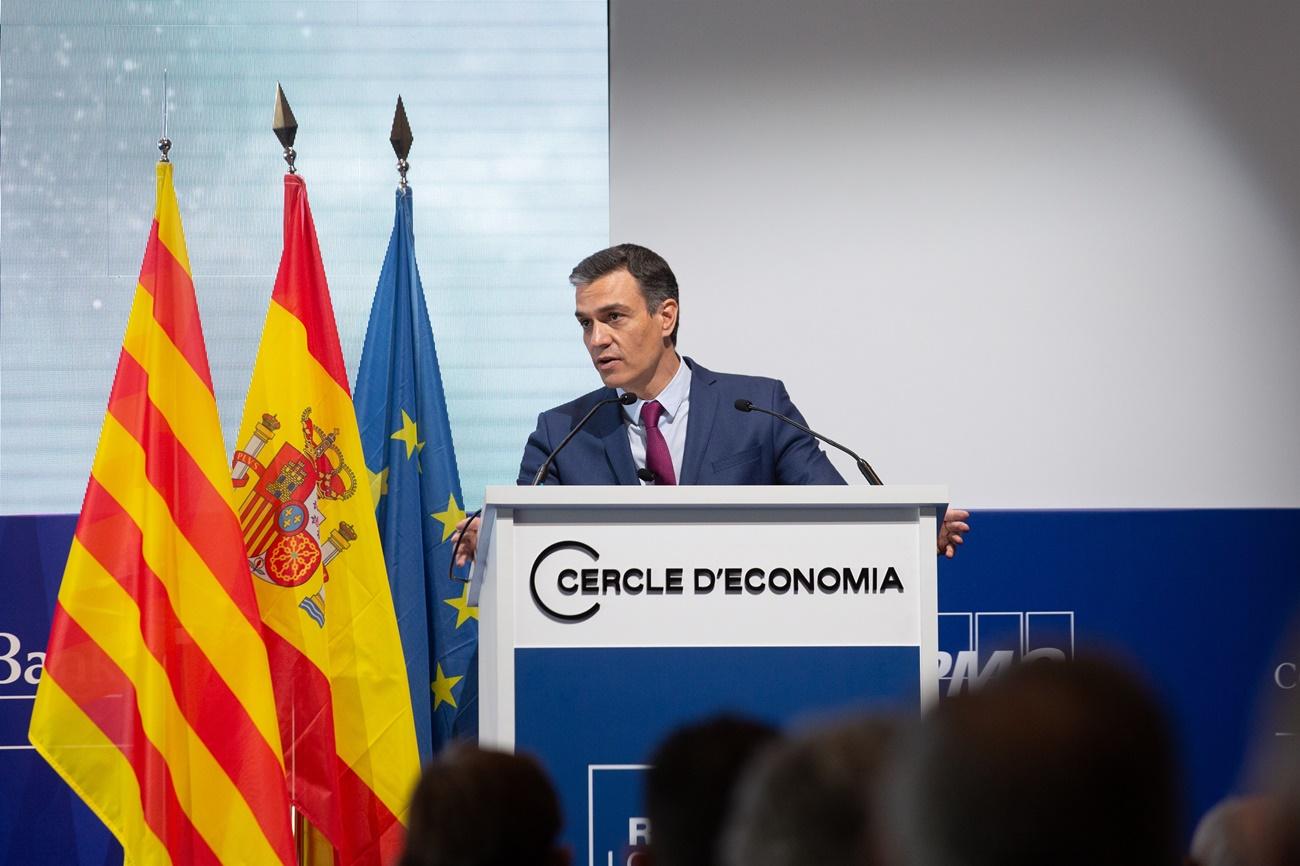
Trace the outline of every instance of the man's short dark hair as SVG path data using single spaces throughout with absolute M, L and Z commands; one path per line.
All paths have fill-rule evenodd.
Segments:
M 764 747 L 778 739 L 779 731 L 765 723 L 735 716 L 719 716 L 674 730 L 654 751 L 646 777 L 645 798 L 646 814 L 649 819 L 651 862 L 656 866 L 712 866 L 719 862 L 720 840 L 737 784 L 752 758 Z
M 409 830 L 401 866 L 559 866 L 567 862 L 567 852 L 557 844 L 562 821 L 557 795 L 541 766 L 531 757 L 487 750 L 463 743 L 450 746 L 427 766 L 412 798 L 409 813 Z
M 637 280 L 647 306 L 647 310 L 652 314 L 658 311 L 663 302 L 670 299 L 679 303 L 678 283 L 675 276 L 665 259 L 650 249 L 634 244 L 624 243 L 599 251 L 583 259 L 572 271 L 569 278 L 571 284 L 576 288 L 588 284 L 618 270 L 625 270 Z M 671 336 L 672 344 L 676 346 L 679 323 L 676 323 Z
M 1171 732 L 1164 713 L 1149 688 L 1129 672 L 1105 660 L 1087 659 L 1072 661 L 1037 661 L 1020 665 L 977 692 L 948 698 L 922 720 L 906 747 L 886 803 L 893 813 L 894 855 L 904 866 L 1035 866 L 1045 863 L 1067 866 L 1175 866 L 1181 860 L 1179 782 Z

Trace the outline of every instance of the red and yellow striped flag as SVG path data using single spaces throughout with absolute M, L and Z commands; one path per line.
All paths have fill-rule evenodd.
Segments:
M 132 864 L 295 863 L 289 806 L 268 662 L 257 605 L 236 517 L 227 500 L 228 471 L 169 162 L 158 164 L 155 215 L 99 444 L 55 610 L 43 676 L 37 691 L 30 729 L 31 742 L 114 833 Z
M 234 462 L 234 505 L 241 524 L 265 630 L 293 802 L 336 849 L 341 865 L 394 863 L 403 849 L 405 805 L 419 774 L 419 762 L 404 660 L 355 414 L 305 186 L 299 175 L 285 176 L 284 249 L 253 372 Z

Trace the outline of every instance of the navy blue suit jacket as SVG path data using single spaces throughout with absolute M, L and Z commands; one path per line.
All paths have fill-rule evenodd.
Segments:
M 690 404 L 682 466 L 676 468 L 680 485 L 709 485 L 842 484 L 846 483 L 811 436 L 762 413 L 742 413 L 733 407 L 738 397 L 804 422 L 780 381 L 767 378 L 715 373 L 686 358 L 691 369 Z M 617 403 L 604 406 L 553 461 L 545 482 L 551 484 L 590 485 L 639 484 L 625 424 L 623 407 Z M 549 454 L 590 409 L 601 400 L 617 396 L 613 388 L 602 388 L 539 415 L 537 427 L 525 446 L 518 483 L 529 484 Z

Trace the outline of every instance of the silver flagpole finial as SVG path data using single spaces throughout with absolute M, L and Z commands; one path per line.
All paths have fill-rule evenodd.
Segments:
M 161 155 L 160 161 L 169 163 L 169 152 L 172 144 L 168 136 L 168 70 L 164 68 L 164 83 L 162 91 L 162 116 L 161 135 L 157 145 Z

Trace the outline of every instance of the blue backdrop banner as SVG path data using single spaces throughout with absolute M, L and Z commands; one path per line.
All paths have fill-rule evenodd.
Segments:
M 1243 761 L 1256 737 L 1272 737 L 1260 711 L 1281 689 L 1296 688 L 1296 659 L 1282 657 L 1282 640 L 1300 599 L 1300 568 L 1292 554 L 1300 533 L 1300 510 L 1189 510 L 1185 511 L 1000 511 L 975 514 L 969 542 L 956 560 L 943 562 L 939 572 L 941 690 L 956 693 L 1025 656 L 1066 656 L 1095 649 L 1118 654 L 1139 668 L 1163 697 L 1177 727 L 1186 773 L 1189 820 L 1240 784 Z M 838 702 L 857 705 L 901 695 L 890 671 L 915 670 L 885 647 L 865 650 L 693 649 L 688 657 L 663 660 L 662 651 L 528 650 L 517 655 L 518 713 L 539 719 L 573 717 L 572 700 L 591 700 L 580 731 L 548 727 L 538 741 L 518 745 L 559 756 L 553 768 L 566 806 L 566 833 L 577 851 L 586 851 L 589 833 L 595 850 L 619 854 L 634 832 L 641 772 L 652 742 L 611 743 L 600 767 L 570 767 L 563 759 L 566 738 L 602 738 L 601 715 L 611 708 L 666 725 L 725 708 L 779 721 L 788 720 L 786 694 L 803 688 L 830 688 Z M 26 744 L 26 727 L 57 588 L 75 524 L 75 516 L 0 517 L 0 773 L 9 787 L 0 802 L 0 863 L 98 865 L 120 861 L 120 853 L 104 829 Z M 872 682 L 833 674 L 861 662 L 854 652 L 881 653 Z M 529 676 L 533 663 L 564 683 Z M 810 663 L 805 652 L 825 654 Z

